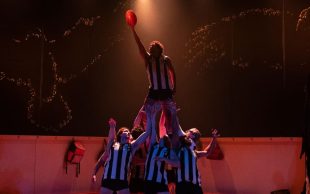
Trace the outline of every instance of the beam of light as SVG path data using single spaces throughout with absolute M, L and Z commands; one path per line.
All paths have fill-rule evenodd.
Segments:
M 154 32 L 158 31 L 160 24 L 157 19 L 156 14 L 161 14 L 156 11 L 155 6 L 153 3 L 153 1 L 145 0 L 141 0 L 139 1 L 135 1 L 134 10 L 137 16 L 138 20 L 137 27 L 139 28 L 143 28 L 143 31 L 147 34 L 156 33 Z
M 132 6 L 133 11 L 137 14 L 137 22 L 136 29 L 142 40 L 144 44 L 146 44 L 154 40 L 160 41 L 168 52 L 172 50 L 177 49 L 174 43 L 178 41 L 178 39 L 185 30 L 180 28 L 186 27 L 186 24 L 180 25 L 180 21 L 183 19 L 184 13 L 182 8 L 182 4 L 180 4 L 179 0 L 173 0 L 169 1 L 163 0 L 155 0 L 157 1 L 149 0 L 136 0 Z

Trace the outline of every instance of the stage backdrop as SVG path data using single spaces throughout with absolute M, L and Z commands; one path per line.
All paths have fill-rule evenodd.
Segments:
M 13 194 L 98 194 L 100 187 L 103 170 L 101 167 L 97 174 L 97 183 L 92 183 L 91 179 L 94 167 L 97 160 L 104 148 L 103 137 L 41 136 L 32 136 L 0 135 L 0 155 L 1 159 L 0 174 L 4 178 L 0 179 L 0 193 Z M 305 166 L 304 157 L 299 160 L 299 152 L 301 145 L 301 138 L 281 137 L 268 138 L 264 137 L 262 138 L 219 138 L 218 141 L 224 154 L 224 160 L 209 160 L 205 158 L 199 159 L 198 163 L 199 173 L 201 174 L 202 188 L 205 194 L 266 194 L 278 190 L 285 189 L 289 190 L 291 194 L 300 194 L 303 188 L 303 184 L 305 180 Z M 64 158 L 69 145 L 72 139 L 81 142 L 84 146 L 86 150 L 80 164 L 80 173 L 76 178 L 76 164 L 68 164 L 67 173 L 64 167 Z M 202 146 L 206 147 L 210 141 L 210 138 L 202 138 Z
M 144 66 L 131 32 L 124 19 L 125 10 L 132 9 L 138 17 L 136 30 L 146 48 L 151 40 L 159 40 L 165 45 L 165 54 L 171 58 L 177 76 L 177 91 L 175 99 L 180 110 L 178 114 L 183 128 L 198 127 L 204 135 L 210 135 L 210 128 L 218 128 L 224 137 L 245 136 L 301 136 L 304 123 L 305 86 L 310 67 L 309 14 L 309 4 L 303 0 L 268 1 L 224 0 L 189 1 L 172 0 L 140 1 L 136 0 L 110 1 L 23 1 L 12 0 L 0 2 L 0 14 L 2 21 L 0 25 L 0 91 L 0 134 L 9 134 L 99 136 L 107 135 L 107 122 L 109 117 L 114 117 L 119 127 L 124 126 L 131 127 L 133 119 L 142 105 L 148 90 L 148 82 Z

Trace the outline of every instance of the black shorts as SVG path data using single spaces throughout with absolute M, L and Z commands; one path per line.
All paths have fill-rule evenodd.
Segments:
M 167 175 L 168 183 L 176 183 L 177 182 L 176 171 L 174 168 L 173 169 L 167 170 L 165 171 L 167 171 Z
M 132 178 L 134 179 L 130 179 L 129 186 L 130 193 L 131 192 L 133 193 L 144 192 L 144 186 L 145 182 L 144 179 L 136 178 Z
M 156 194 L 158 192 L 168 192 L 169 190 L 168 191 L 168 186 L 166 184 L 162 183 L 155 183 L 151 181 L 145 181 L 144 186 L 145 184 L 144 190 L 145 188 L 145 194 Z
M 198 184 L 194 184 L 190 182 L 179 182 L 177 183 L 176 184 L 176 194 L 203 194 L 203 192 L 201 186 Z
M 101 186 L 109 189 L 113 191 L 117 191 L 121 190 L 126 189 L 130 186 L 128 186 L 128 181 L 123 180 L 111 179 L 102 179 Z
M 160 101 L 167 100 L 172 100 L 173 98 L 173 93 L 170 89 L 166 89 L 158 90 L 149 89 L 149 92 L 147 98 L 149 98 L 155 100 L 162 100 Z

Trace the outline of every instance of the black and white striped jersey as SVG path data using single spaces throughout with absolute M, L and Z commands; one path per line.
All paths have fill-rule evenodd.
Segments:
M 119 142 L 115 142 L 111 147 L 109 156 L 105 164 L 104 170 L 104 174 L 103 179 L 108 179 L 127 180 L 127 176 L 129 167 L 131 162 L 132 156 L 131 144 L 120 144 Z
M 179 151 L 178 154 L 178 155 L 180 162 L 180 168 L 178 168 L 177 173 L 177 181 L 179 182 L 183 182 L 183 181 L 201 185 L 201 180 L 200 175 L 198 171 L 197 164 L 197 157 L 195 151 L 189 147 L 185 146 L 182 146 Z
M 145 169 L 145 180 L 150 181 L 155 181 L 153 182 L 168 184 L 167 177 L 167 173 L 165 169 L 165 162 L 156 161 L 155 158 L 156 157 L 164 157 L 168 158 L 170 154 L 170 152 L 169 148 L 165 147 L 159 147 L 159 145 L 158 144 L 154 144 L 149 151 L 147 157 Z

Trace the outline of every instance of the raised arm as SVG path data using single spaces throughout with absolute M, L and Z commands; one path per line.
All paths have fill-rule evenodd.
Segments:
M 180 126 L 179 120 L 177 114 L 177 109 L 175 103 L 176 102 L 169 102 L 168 107 L 167 105 L 167 109 L 171 112 L 172 118 L 172 126 L 174 133 L 175 133 L 180 137 L 185 135 L 185 133 L 182 129 L 181 124 Z
M 109 151 L 114 141 L 116 132 L 115 133 L 116 121 L 112 118 L 110 118 L 109 121 L 109 126 L 110 126 L 108 138 L 108 142 L 104 152 L 100 157 L 97 162 L 94 168 L 92 176 L 92 179 L 95 183 L 96 179 L 96 175 L 101 166 L 103 166 L 105 161 L 107 160 L 109 153 Z
M 140 54 L 144 60 L 146 60 L 148 56 L 148 54 L 139 37 L 136 32 L 134 27 L 131 27 L 132 33 L 133 31 L 134 38 L 138 47 Z
M 175 95 L 176 91 L 176 74 L 170 58 L 167 57 L 166 61 L 168 69 L 169 69 L 169 74 L 171 75 L 173 83 L 174 89 L 173 87 L 173 92 Z
M 202 151 L 196 151 L 196 152 L 198 158 L 202 157 L 206 157 L 211 154 L 214 150 L 216 143 L 216 137 L 220 136 L 219 135 L 217 130 L 216 129 L 212 129 L 212 139 L 208 146 Z
M 132 143 L 133 152 L 134 152 L 138 149 L 141 144 L 145 142 L 147 138 L 151 135 L 152 131 L 152 124 L 151 119 L 152 111 L 150 107 L 151 106 L 146 106 L 145 110 L 147 119 L 145 132 L 143 133 L 134 141 Z
M 110 149 L 115 139 L 116 130 L 115 132 L 116 125 L 116 121 L 112 118 L 109 119 L 109 124 L 110 128 L 109 130 L 108 141 L 105 151 L 102 156 L 103 157 L 101 157 L 104 162 L 107 158 L 108 158 L 109 152 Z
M 116 121 L 112 118 L 110 118 L 108 122 L 109 122 L 109 126 L 110 128 L 109 130 L 108 141 L 116 139 L 115 138 L 116 132 L 115 127 L 116 129 Z
M 141 126 L 145 129 L 147 127 L 145 126 L 144 125 L 144 121 L 145 123 L 144 119 L 146 119 L 145 113 L 146 114 L 144 110 L 143 111 L 144 107 L 145 106 L 142 106 L 134 120 L 133 125 L 133 127 L 138 127 L 142 125 L 144 126 Z

